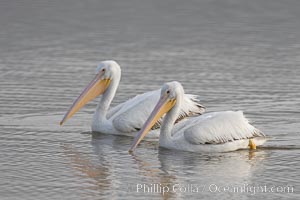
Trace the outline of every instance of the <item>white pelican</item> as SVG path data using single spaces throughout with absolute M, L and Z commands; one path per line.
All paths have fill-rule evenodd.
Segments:
M 94 114 L 92 125 L 92 131 L 109 134 L 134 136 L 137 131 L 141 129 L 147 118 L 150 114 L 159 98 L 160 94 L 160 90 L 151 91 L 137 96 L 110 109 L 109 108 L 114 97 L 121 77 L 121 70 L 119 64 L 114 61 L 103 61 L 98 66 L 96 70 L 96 76 L 83 91 L 77 99 L 76 99 L 71 107 L 65 115 L 60 123 L 61 125 L 81 108 L 86 104 L 98 96 L 102 94 L 100 101 Z M 199 102 L 196 95 L 184 95 L 182 104 L 179 112 L 178 121 L 186 117 L 198 115 L 205 111 L 204 107 Z M 151 137 L 158 137 L 159 131 L 153 130 L 151 134 L 148 135 Z M 155 125 L 153 129 L 158 129 L 160 126 L 160 120 Z
M 248 120 L 243 115 L 242 111 L 228 111 L 208 113 L 200 116 L 194 117 L 176 124 L 174 128 L 173 127 L 179 113 L 179 109 L 182 105 L 184 92 L 183 88 L 179 82 L 174 81 L 164 84 L 161 90 L 161 96 L 157 104 L 141 130 L 136 136 L 129 152 L 132 152 L 156 122 L 161 117 L 166 113 L 160 130 L 159 145 L 166 148 L 194 152 L 225 152 L 248 148 L 255 149 L 257 145 L 262 145 L 266 140 L 265 135 L 260 131 L 248 123 Z

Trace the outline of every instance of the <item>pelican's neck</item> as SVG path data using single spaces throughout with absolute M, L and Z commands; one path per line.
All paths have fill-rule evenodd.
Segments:
M 106 116 L 107 114 L 112 101 L 116 93 L 120 80 L 120 76 L 115 76 L 117 77 L 113 77 L 110 84 L 106 90 L 102 95 L 96 109 L 94 116 L 94 120 L 97 120 L 97 123 L 106 121 L 107 120 Z
M 160 136 L 159 141 L 162 144 L 170 143 L 172 140 L 172 130 L 177 119 L 179 114 L 182 101 L 181 94 L 180 97 L 176 99 L 176 103 L 172 109 L 168 112 L 164 118 L 161 128 Z

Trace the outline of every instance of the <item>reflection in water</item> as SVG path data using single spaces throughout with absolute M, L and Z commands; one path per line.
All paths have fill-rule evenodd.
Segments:
M 110 189 L 111 185 L 111 179 L 107 178 L 111 175 L 110 169 L 109 162 L 107 162 L 104 157 L 100 165 L 95 163 L 69 144 L 66 144 L 62 146 L 64 150 L 65 155 L 70 158 L 70 163 L 73 168 L 79 172 L 79 176 L 93 180 L 91 183 L 95 186 L 93 186 L 83 187 L 82 189 L 101 191 L 101 193 L 104 193 Z
M 184 187 L 191 185 L 197 185 L 199 188 L 199 193 L 209 194 L 212 188 L 209 187 L 213 184 L 220 186 L 241 185 L 247 182 L 250 184 L 252 177 L 256 172 L 256 165 L 261 165 L 261 160 L 264 159 L 264 152 L 244 151 L 233 152 L 224 154 L 197 154 L 195 153 L 170 151 L 165 149 L 160 149 L 158 158 L 161 164 L 161 169 L 171 174 L 176 174 L 177 179 L 176 182 Z M 178 193 L 183 196 L 188 195 L 196 195 L 192 193 L 188 194 Z M 222 196 L 227 194 L 215 194 Z
M 155 169 L 155 165 L 151 164 L 151 163 L 144 160 L 143 161 L 143 156 L 139 156 L 133 153 L 131 153 L 132 158 L 134 161 L 138 168 L 138 173 L 147 179 L 144 182 L 145 186 L 142 184 L 143 189 L 145 188 L 147 192 L 148 191 L 152 189 L 157 190 L 153 193 L 158 193 L 162 198 L 163 199 L 168 199 L 172 198 L 176 196 L 176 193 L 169 192 L 165 192 L 164 188 L 170 188 L 173 186 L 172 185 L 176 184 L 176 176 L 174 175 L 169 174 L 169 172 L 160 167 Z
M 255 154 L 256 150 L 249 150 L 249 155 L 248 156 L 249 160 L 251 160 L 255 158 Z
M 80 172 L 80 176 L 86 178 L 88 183 L 94 184 L 83 188 L 103 194 L 115 188 L 127 193 L 157 197 L 158 196 L 163 199 L 182 198 L 195 195 L 199 193 L 209 194 L 210 185 L 215 184 L 219 186 L 250 184 L 253 175 L 258 170 L 263 169 L 262 162 L 267 154 L 264 150 L 244 150 L 226 153 L 204 154 L 168 150 L 162 148 L 156 149 L 157 143 L 146 141 L 141 144 L 150 148 L 141 148 L 134 154 L 128 154 L 127 151 L 133 139 L 129 137 L 115 136 L 96 133 L 92 133 L 91 145 L 93 156 L 87 156 L 71 145 L 63 145 L 64 153 L 70 158 L 72 168 Z M 142 177 L 142 179 L 133 183 L 126 179 L 132 176 Z M 121 161 L 116 158 L 120 153 L 124 161 Z M 137 183 L 141 184 L 141 188 L 137 194 Z M 168 191 L 162 191 L 167 186 Z

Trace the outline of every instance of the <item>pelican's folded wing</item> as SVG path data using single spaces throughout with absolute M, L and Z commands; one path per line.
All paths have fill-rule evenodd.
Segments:
M 226 111 L 222 112 L 208 113 L 199 117 L 193 121 L 192 125 L 185 129 L 184 136 L 187 141 L 192 144 L 219 144 L 228 142 L 236 140 L 266 136 L 260 131 L 252 126 L 244 116 L 242 111 L 236 111 L 238 112 L 230 111 Z

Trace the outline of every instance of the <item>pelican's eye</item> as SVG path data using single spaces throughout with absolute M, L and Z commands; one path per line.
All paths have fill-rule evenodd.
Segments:
M 105 72 L 105 68 L 104 68 L 100 71 Z
M 166 90 L 168 91 L 165 93 L 169 94 L 170 92 L 170 90 Z

